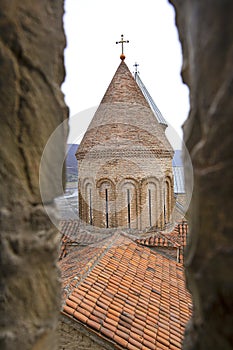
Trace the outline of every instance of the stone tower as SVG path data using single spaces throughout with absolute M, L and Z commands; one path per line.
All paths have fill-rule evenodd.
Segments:
M 159 122 L 159 115 L 155 115 L 138 82 L 133 77 L 123 58 L 95 114 L 85 134 L 76 154 L 79 170 L 78 190 L 79 194 L 79 215 L 81 220 L 88 224 L 104 228 L 120 227 L 141 230 L 152 226 L 163 229 L 165 225 L 171 221 L 172 211 L 174 203 L 172 164 L 173 150 L 165 135 L 166 125 Z

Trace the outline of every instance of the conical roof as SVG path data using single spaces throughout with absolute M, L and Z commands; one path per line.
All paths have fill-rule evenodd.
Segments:
M 173 155 L 173 150 L 165 135 L 164 129 L 155 116 L 149 104 L 124 61 L 122 60 L 91 122 L 76 153 L 77 159 L 83 159 L 89 152 L 93 152 L 97 147 L 103 150 L 116 148 L 119 150 L 145 147 L 154 153 L 163 153 Z
M 147 107 L 148 106 L 147 102 L 142 94 L 135 81 L 132 75 L 124 61 L 122 61 L 119 66 L 101 102 L 101 103 L 133 103 L 142 105 Z

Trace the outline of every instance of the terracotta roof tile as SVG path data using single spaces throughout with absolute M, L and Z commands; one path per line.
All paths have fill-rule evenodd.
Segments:
M 116 334 L 114 334 L 113 338 L 116 343 L 124 347 L 124 348 L 128 348 L 127 346 L 128 342 L 129 341 L 127 341 L 123 338 L 119 336 Z
M 79 278 L 75 288 L 71 287 L 72 278 L 65 278 L 64 289 L 70 292 L 64 294 L 66 301 L 63 311 L 95 331 L 102 337 L 109 339 L 125 349 L 174 349 L 177 345 L 180 350 L 183 336 L 184 326 L 190 317 L 192 312 L 190 296 L 185 287 L 182 265 L 144 247 L 130 241 L 126 240 L 124 245 L 116 240 L 116 244 L 109 248 L 102 249 L 98 259 L 91 263 L 92 267 Z M 72 277 L 75 278 L 74 260 L 70 259 L 65 265 L 67 270 L 72 271 Z M 78 275 L 81 269 L 77 268 Z M 69 261 L 70 267 L 66 265 Z
M 85 315 L 85 312 L 79 313 L 81 312 L 74 311 L 73 316 L 79 320 L 80 321 L 84 323 L 86 323 L 88 319 L 88 316 Z M 64 310 L 65 312 L 65 309 Z
M 146 349 L 156 349 L 156 348 L 155 344 L 151 342 L 152 341 L 145 339 L 147 338 L 143 338 L 142 342 L 145 347 L 142 346 L 142 349 L 145 349 L 146 346 Z
M 88 319 L 87 320 L 87 325 L 94 329 L 95 330 L 99 331 L 101 327 L 101 324 L 97 321 L 94 320 L 90 318 Z
M 83 247 L 93 245 L 100 247 L 104 245 L 104 240 L 111 238 L 114 234 L 114 232 L 106 232 L 103 237 L 102 233 L 95 230 L 92 232 L 81 227 L 78 220 L 61 220 L 58 228 L 61 234 L 61 243 L 59 260 L 61 260 L 67 256 L 71 252 L 80 248 L 82 249 Z
M 63 311 L 70 315 L 73 315 L 75 310 L 73 307 L 69 307 L 68 304 L 64 306 Z M 75 307 L 76 309 L 76 306 Z
M 172 231 L 162 231 L 164 232 L 156 231 L 152 231 L 154 230 L 149 231 L 144 234 L 147 237 L 142 237 L 136 240 L 135 242 L 141 245 L 146 246 L 152 248 L 166 248 L 174 250 L 174 254 L 170 254 L 170 258 L 171 257 L 181 263 L 183 263 L 184 259 L 184 249 L 187 245 L 188 225 L 186 221 L 182 221 L 176 225 Z M 162 252 L 169 258 L 169 254 L 166 254 L 166 250 Z

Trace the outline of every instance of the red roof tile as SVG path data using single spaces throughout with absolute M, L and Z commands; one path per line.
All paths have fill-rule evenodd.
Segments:
M 184 259 L 184 249 L 187 243 L 188 225 L 186 221 L 182 221 L 176 225 L 174 229 L 170 232 L 150 231 L 146 233 L 146 237 L 139 238 L 135 242 L 141 245 L 146 246 L 152 248 L 164 248 L 175 249 L 176 251 L 175 255 L 173 255 L 178 262 L 183 263 Z M 170 255 L 165 255 L 168 256 Z
M 83 247 L 93 245 L 100 247 L 104 245 L 104 241 L 108 238 L 112 237 L 114 234 L 114 232 L 107 232 L 103 233 L 96 230 L 91 231 L 81 227 L 79 221 L 75 220 L 61 220 L 58 228 L 61 234 L 61 242 L 60 255 L 59 260 L 60 260 L 67 256 L 69 252 L 77 251 L 77 247 Z
M 119 346 L 129 349 L 174 349 L 175 345 L 180 349 L 183 336 L 184 326 L 191 316 L 192 308 L 190 296 L 185 287 L 182 265 L 146 248 L 121 237 L 114 236 L 115 244 L 110 247 L 103 248 L 96 252 L 94 259 L 91 263 L 88 271 L 84 270 L 84 275 L 80 278 L 80 272 L 85 267 L 79 268 L 77 263 L 72 253 L 60 262 L 62 269 L 67 266 L 64 281 L 65 296 L 68 296 L 63 311 L 99 334 L 99 336 L 115 342 Z M 73 288 L 73 281 L 77 275 L 76 286 Z M 64 261 L 70 257 L 69 261 Z
M 141 238 L 136 240 L 137 243 L 150 247 L 170 247 L 175 248 L 180 245 L 178 244 L 174 241 L 173 241 L 168 238 L 166 233 L 159 232 L 155 232 L 150 236 L 146 238 Z

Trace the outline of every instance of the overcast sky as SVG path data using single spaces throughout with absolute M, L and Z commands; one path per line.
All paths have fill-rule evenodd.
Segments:
M 135 61 L 139 64 L 140 77 L 166 120 L 172 125 L 179 135 L 182 135 L 181 126 L 187 116 L 189 107 L 188 90 L 181 80 L 180 73 L 182 61 L 180 44 L 178 40 L 178 34 L 175 26 L 174 11 L 171 5 L 165 0 L 129 0 L 125 1 L 121 0 L 65 0 L 65 13 L 64 20 L 67 39 L 67 46 L 65 53 L 66 79 L 62 87 L 66 102 L 70 109 L 70 116 L 79 116 L 71 119 L 71 132 L 82 133 L 88 125 L 90 119 L 89 114 L 82 112 L 88 109 L 93 113 L 94 109 L 100 102 L 120 62 L 121 46 L 116 44 L 120 39 L 122 33 L 124 37 L 130 43 L 125 45 L 126 64 L 133 73 Z

